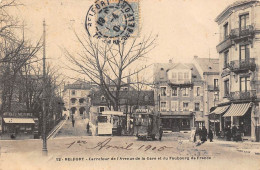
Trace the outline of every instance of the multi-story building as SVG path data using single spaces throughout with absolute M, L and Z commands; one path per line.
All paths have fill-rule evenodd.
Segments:
M 196 126 L 203 125 L 205 121 L 204 120 L 203 110 L 204 106 L 203 99 L 203 92 L 204 90 L 202 78 L 199 73 L 195 65 L 191 64 L 173 63 L 172 63 L 171 59 L 169 63 L 160 63 L 154 64 L 154 81 L 155 87 L 154 91 L 155 103 L 155 109 L 160 112 L 161 122 L 165 130 L 179 131 L 184 130 L 190 130 L 194 126 L 197 121 Z
M 208 130 L 211 127 L 213 127 L 214 132 L 219 133 L 221 129 L 220 128 L 220 123 L 219 119 L 215 116 L 214 118 L 214 115 L 209 117 L 209 115 L 210 111 L 216 107 L 219 101 L 219 59 L 213 58 L 200 58 L 196 56 L 194 56 L 193 62 L 192 62 L 197 69 L 203 82 L 204 82 L 203 87 L 203 95 L 204 99 L 203 100 L 204 104 L 203 113 L 204 116 L 202 120 L 205 121 L 205 126 Z
M 74 82 L 75 83 L 65 85 L 64 89 L 63 94 L 64 105 L 66 109 L 66 112 L 63 113 L 68 115 L 66 116 L 70 116 L 72 115 L 76 117 L 82 116 L 80 117 L 88 118 L 89 116 L 90 100 L 89 96 L 92 89 L 96 87 L 97 86 L 95 86 L 89 82 L 87 82 L 80 80 L 78 80 Z
M 218 23 L 219 29 L 219 43 L 217 46 L 217 51 L 219 54 L 220 65 L 219 63 L 220 73 L 220 104 L 219 104 L 215 114 L 223 114 L 224 120 L 222 127 L 233 126 L 238 126 L 246 138 L 255 141 L 256 139 L 256 130 L 259 125 L 259 109 L 260 87 L 260 72 L 259 68 L 260 64 L 260 2 L 256 0 L 245 0 L 243 1 L 238 1 L 230 5 L 222 12 L 218 15 L 215 21 Z

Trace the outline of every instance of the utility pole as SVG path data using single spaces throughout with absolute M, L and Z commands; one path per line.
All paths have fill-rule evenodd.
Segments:
M 46 120 L 47 122 L 46 116 L 47 112 L 46 114 L 46 70 L 45 66 L 46 54 L 46 44 L 45 40 L 46 36 L 45 26 L 46 28 L 45 19 L 43 22 L 43 104 L 42 102 L 43 106 L 43 124 L 42 135 L 43 143 L 42 152 L 43 156 L 47 156 L 48 154 L 47 146 L 47 142 L 46 125 Z

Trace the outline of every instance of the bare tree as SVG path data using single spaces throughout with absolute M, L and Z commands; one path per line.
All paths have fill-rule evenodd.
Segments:
M 153 37 L 151 34 L 147 37 L 139 38 L 137 37 L 128 39 L 128 40 L 115 44 L 115 43 L 110 44 L 105 41 L 93 39 L 89 36 L 81 38 L 75 33 L 78 41 L 82 47 L 82 52 L 78 52 L 75 57 L 72 53 L 65 49 L 65 53 L 67 58 L 74 66 L 68 66 L 68 68 L 86 76 L 93 82 L 99 86 L 102 92 L 113 107 L 113 109 L 117 111 L 119 109 L 120 93 L 121 88 L 127 85 L 129 82 L 123 81 L 127 78 L 133 76 L 147 68 L 147 66 L 142 67 L 141 62 L 147 59 L 147 55 L 155 46 L 156 37 Z M 112 83 L 116 90 L 111 91 L 110 88 L 109 88 Z M 136 67 L 133 72 L 129 72 L 129 70 L 134 67 Z

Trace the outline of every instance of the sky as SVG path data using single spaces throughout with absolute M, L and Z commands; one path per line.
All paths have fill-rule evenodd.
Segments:
M 173 59 L 173 62 L 190 62 L 195 55 L 202 58 L 217 58 L 216 46 L 219 40 L 218 24 L 214 21 L 218 14 L 222 12 L 227 6 L 236 0 L 140 0 L 140 14 L 139 26 L 141 27 L 140 36 L 144 36 L 151 33 L 155 35 L 158 34 L 157 45 L 148 55 L 149 59 L 148 63 L 164 63 L 169 61 L 169 59 Z M 84 25 L 86 15 L 89 8 L 94 2 L 94 0 L 18 0 L 25 5 L 12 9 L 12 13 L 25 23 L 26 29 L 25 33 L 27 37 L 35 40 L 40 38 L 43 30 L 42 25 L 43 19 L 46 19 L 47 29 L 47 35 L 46 39 L 47 45 L 46 51 L 48 62 L 60 68 L 61 73 L 67 73 L 67 69 L 64 69 L 66 61 L 64 56 L 63 47 L 74 53 L 80 50 L 72 30 L 83 34 L 87 34 Z M 68 72 L 68 75 L 75 76 L 73 72 Z

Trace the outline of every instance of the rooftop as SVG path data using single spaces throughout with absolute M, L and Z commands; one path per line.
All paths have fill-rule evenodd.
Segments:
M 204 74 L 205 73 L 219 73 L 219 59 L 213 58 L 215 59 L 209 58 L 196 58 L 197 63 L 198 63 L 201 68 Z
M 237 7 L 248 4 L 253 3 L 259 2 L 259 0 L 239 0 L 241 1 L 237 1 L 228 6 L 216 17 L 215 22 L 219 22 L 224 15 L 230 13 L 232 13 L 232 10 Z

